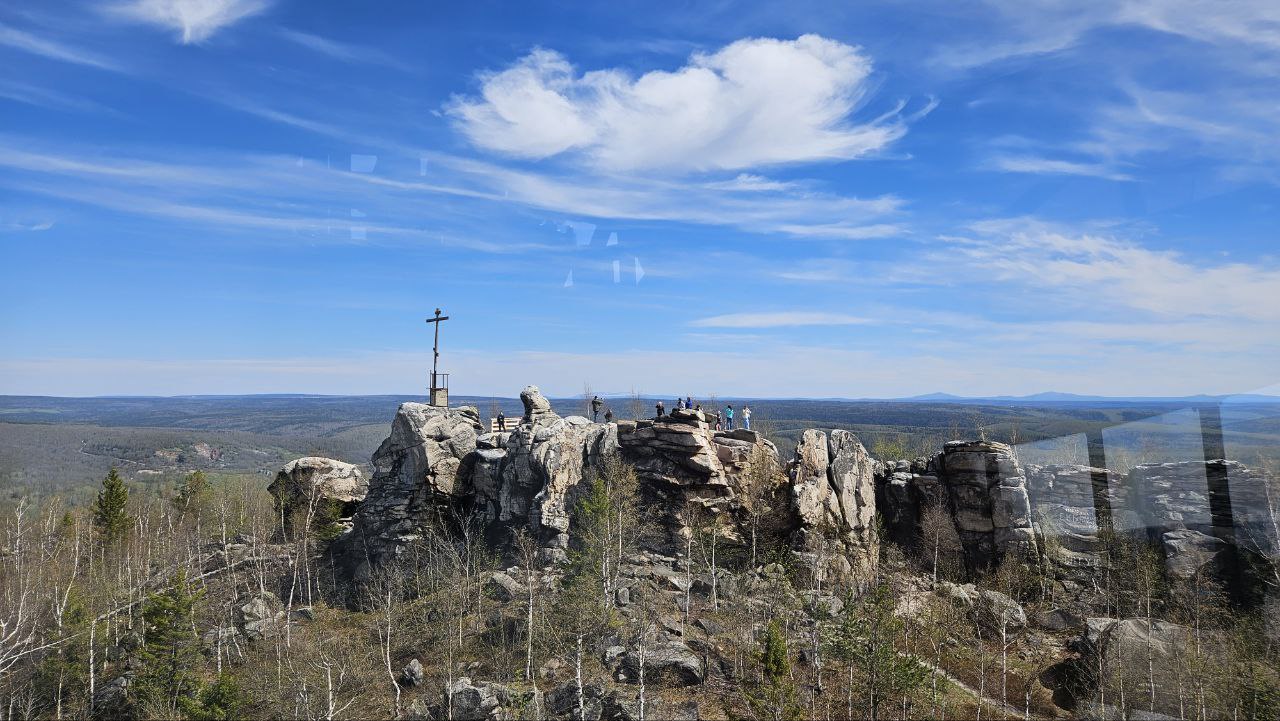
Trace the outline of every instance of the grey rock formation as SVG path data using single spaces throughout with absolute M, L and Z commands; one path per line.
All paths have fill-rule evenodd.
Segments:
M 251 640 L 258 640 L 282 628 L 287 621 L 283 605 L 278 597 L 270 591 L 262 591 L 254 595 L 242 596 L 236 603 L 233 616 L 236 629 L 247 638 Z
M 911 545 L 918 539 L 921 513 L 931 503 L 943 504 L 953 516 L 964 548 L 966 561 L 971 569 L 989 568 L 1009 554 L 1029 565 L 1038 561 L 1039 553 L 1026 477 L 1008 445 L 991 441 L 950 441 L 935 457 L 879 464 L 876 476 L 877 497 L 890 537 L 902 544 Z
M 639 478 L 642 501 L 656 513 L 658 522 L 665 532 L 665 549 L 673 551 L 680 548 L 695 526 L 713 517 L 722 517 L 721 530 L 729 542 L 742 541 L 746 510 L 753 496 L 748 487 L 753 481 L 752 462 L 777 462 L 777 452 L 773 444 L 749 430 L 714 431 L 705 414 L 697 410 L 677 409 L 659 419 L 621 422 L 617 423 L 617 442 L 625 460 L 633 465 Z
M 478 683 L 474 685 L 469 677 L 460 677 L 447 690 L 442 704 L 448 715 L 447 717 L 460 721 L 484 721 L 496 715 L 502 705 L 502 693 L 506 689 L 501 689 L 495 684 Z
M 526 529 L 539 544 L 543 562 L 560 562 L 567 557 L 572 509 L 610 459 L 617 456 L 633 465 L 639 477 L 642 502 L 655 514 L 666 538 L 654 542 L 668 551 L 679 549 L 697 521 L 723 514 L 725 542 L 739 541 L 751 494 L 747 492 L 752 461 L 765 455 L 776 464 L 776 448 L 752 431 L 716 432 L 699 411 L 677 411 L 657 421 L 593 423 L 580 416 L 559 417 L 534 385 L 521 391 L 525 417 L 508 433 L 484 433 L 475 408 L 442 409 L 411 402 L 400 406 L 389 437 L 373 456 L 376 471 L 350 531 L 334 543 L 331 552 L 354 581 L 362 582 L 374 566 L 396 557 L 419 538 L 427 525 L 445 519 L 468 518 L 482 527 L 490 541 L 501 547 L 516 529 Z
M 1030 562 L 1038 556 L 1024 474 L 1008 445 L 990 441 L 952 441 L 945 444 L 939 465 L 948 492 L 960 535 L 972 564 L 976 566 L 989 565 L 1009 554 Z
M 643 660 L 646 678 L 651 681 L 661 680 L 675 685 L 686 686 L 699 684 L 705 679 L 705 669 L 700 658 L 682 641 L 668 640 L 645 649 Z M 623 656 L 617 675 L 618 680 L 634 683 L 638 681 L 641 661 L 641 655 L 637 649 L 631 649 Z
M 475 407 L 441 408 L 418 403 L 403 403 L 397 411 L 389 436 L 372 456 L 375 472 L 369 483 L 369 491 L 354 517 L 352 530 L 338 539 L 330 550 L 357 582 L 365 580 L 373 567 L 400 554 L 406 546 L 419 538 L 422 527 L 455 502 L 470 497 L 470 470 L 479 435 L 483 430 Z
M 588 490 L 583 481 L 591 479 L 603 470 L 603 463 L 618 449 L 617 428 L 612 424 L 594 424 L 579 415 L 561 418 L 552 412 L 547 401 L 530 385 L 521 395 L 529 422 L 523 422 L 510 434 L 497 476 L 477 477 L 476 483 L 494 487 L 497 498 L 481 513 L 489 522 L 509 526 L 527 526 L 544 550 L 544 559 L 552 561 L 563 560 L 568 546 L 570 513 L 578 498 Z
M 855 435 L 845 430 L 834 430 L 829 434 L 811 429 L 803 433 L 796 449 L 796 455 L 790 466 L 791 498 L 800 524 L 793 535 L 793 545 L 810 567 L 842 579 L 867 576 L 876 558 L 877 548 L 874 521 L 876 509 L 874 474 L 875 464 Z M 834 538 L 834 547 L 828 542 Z
M 288 462 L 278 473 L 268 489 L 274 500 L 277 517 L 283 517 L 286 533 L 291 535 L 297 530 L 293 527 L 320 503 L 331 504 L 338 513 L 339 518 L 349 519 L 354 512 L 356 505 L 366 497 L 368 490 L 368 483 L 358 467 L 352 464 L 321 457 L 304 457 Z

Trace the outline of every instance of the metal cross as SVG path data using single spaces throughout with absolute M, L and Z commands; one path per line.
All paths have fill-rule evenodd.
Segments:
M 432 388 L 435 388 L 437 384 L 439 352 L 439 334 L 440 322 L 450 319 L 449 317 L 441 315 L 441 309 L 437 308 L 433 318 L 428 318 L 425 322 L 435 324 L 434 329 L 433 356 L 433 367 L 431 381 Z

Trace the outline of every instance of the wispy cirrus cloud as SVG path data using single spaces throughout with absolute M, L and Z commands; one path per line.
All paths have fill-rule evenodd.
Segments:
M 310 33 L 284 28 L 278 30 L 281 37 L 291 43 L 342 62 L 378 65 L 408 71 L 411 67 L 379 49 L 337 41 Z
M 1114 170 L 1104 163 L 1088 162 L 1080 162 L 1027 155 L 998 155 L 985 164 L 985 168 L 1006 172 L 1035 174 L 1087 176 L 1119 181 L 1131 181 L 1135 179 L 1131 176 Z
M 872 60 L 858 48 L 813 34 L 790 40 L 748 37 L 710 53 L 694 53 L 685 66 L 674 71 L 651 71 L 635 78 L 619 68 L 578 72 L 563 54 L 539 48 L 506 69 L 482 75 L 480 97 L 456 97 L 447 109 L 461 131 L 479 148 L 509 156 L 538 159 L 569 154 L 605 170 L 709 171 L 743 169 L 777 164 L 855 159 L 882 150 L 905 135 L 910 117 L 902 115 L 903 106 L 862 122 L 851 116 L 864 105 L 871 88 Z
M 119 71 L 120 67 L 115 63 L 97 55 L 2 24 L 0 24 L 0 45 L 6 46 L 25 52 L 58 61 L 92 67 L 104 70 Z
M 45 88 L 41 88 L 24 83 L 0 80 L 0 98 L 5 98 L 13 101 L 46 108 L 96 113 L 104 115 L 121 116 L 118 111 L 89 99 Z
M 873 319 L 838 313 L 807 311 L 784 311 L 782 312 L 747 312 L 720 315 L 697 319 L 689 323 L 690 326 L 705 328 L 771 328 L 809 326 L 830 326 L 861 325 L 877 322 Z
M 224 28 L 264 11 L 270 6 L 272 0 L 129 0 L 106 6 L 107 14 L 129 21 L 138 22 L 176 31 L 178 40 L 183 44 L 200 43 Z
M 932 257 L 952 268 L 960 257 L 967 266 L 965 276 L 1015 284 L 1083 306 L 1108 309 L 1108 313 L 1138 313 L 1157 319 L 1189 319 L 1214 318 L 1253 324 L 1271 324 L 1267 333 L 1276 338 L 1275 323 L 1280 320 L 1280 266 L 1262 261 L 1225 263 L 1195 260 L 1175 251 L 1151 248 L 1103 230 L 1077 229 L 1032 218 L 986 220 L 970 225 L 970 235 L 949 238 L 947 250 Z
M 1062 3 L 1051 0 L 989 0 L 984 4 L 994 12 L 993 26 L 981 42 L 944 44 L 934 57 L 936 63 L 960 69 L 968 69 L 1013 58 L 1041 55 L 1063 51 L 1080 43 L 1090 33 L 1104 28 L 1136 27 L 1215 45 L 1256 48 L 1268 52 L 1280 50 L 1280 5 L 1270 0 L 1226 0 L 1209 3 L 1198 0 L 1104 0 Z

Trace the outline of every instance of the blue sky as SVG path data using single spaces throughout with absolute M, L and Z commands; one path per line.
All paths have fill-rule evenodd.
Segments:
M 891 397 L 938 391 L 967 395 L 1063 391 L 1127 396 L 1246 392 L 1274 385 L 1280 341 L 1280 142 L 1280 6 L 1273 2 L 924 2 L 767 4 L 306 2 L 295 0 L 126 0 L 14 4 L 0 9 L 0 393 L 77 395 L 289 392 L 417 393 L 430 363 L 429 313 L 445 308 L 443 369 L 452 372 L 454 393 L 512 395 L 531 382 L 554 394 L 636 391 L 701 395 Z

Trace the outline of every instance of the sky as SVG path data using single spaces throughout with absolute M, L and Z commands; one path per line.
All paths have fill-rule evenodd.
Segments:
M 769 397 L 899 397 L 935 392 L 972 396 L 1053 391 L 1123 396 L 1243 393 L 1275 385 L 1280 354 L 1280 4 L 1270 0 L 779 3 L 361 3 L 288 0 L 57 0 L 0 5 L 0 394 L 94 395 L 424 393 L 431 361 L 431 314 L 443 308 L 441 365 L 455 394 L 512 396 L 530 382 L 555 396 L 594 392 Z

